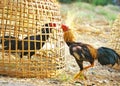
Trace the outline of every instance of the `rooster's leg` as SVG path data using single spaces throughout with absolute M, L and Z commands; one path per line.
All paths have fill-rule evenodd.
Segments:
M 79 71 L 78 73 L 74 75 L 74 79 L 77 79 L 80 75 L 81 73 L 82 75 L 82 71 Z
M 91 62 L 91 65 L 85 67 L 82 69 L 87 70 L 89 68 L 94 66 L 94 62 Z
M 85 75 L 84 74 L 83 69 L 82 71 L 78 71 L 80 72 L 75 75 L 74 76 L 74 80 L 79 79 L 85 79 L 86 80 L 87 79 Z
M 74 76 L 74 80 L 76 79 L 85 78 L 83 79 L 87 78 L 84 76 L 83 67 L 83 60 L 80 60 L 76 59 L 76 61 L 80 69 L 79 73 L 75 74 Z
M 75 76 L 74 74 L 74 80 L 77 79 L 85 79 L 83 80 L 87 79 L 85 75 L 84 74 L 83 61 L 76 60 L 78 64 L 80 69 L 79 74 L 78 72 Z
M 88 70 L 87 69 L 94 66 L 94 61 L 89 63 L 91 63 L 91 65 L 85 67 L 81 70 L 79 72 L 79 74 L 78 72 L 75 76 L 74 74 L 74 79 L 77 79 L 81 77 L 82 78 L 87 79 L 85 75 L 84 74 L 84 70 Z M 84 66 L 81 64 L 79 64 L 80 68 L 82 68 Z

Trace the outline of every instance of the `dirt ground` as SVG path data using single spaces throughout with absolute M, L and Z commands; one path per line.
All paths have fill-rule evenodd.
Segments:
M 35 78 L 18 78 L 6 76 L 0 76 L 0 86 L 120 86 L 120 70 L 117 70 L 112 68 L 108 66 L 101 66 L 96 60 L 95 62 L 95 66 L 92 68 L 88 69 L 88 71 L 85 71 L 85 74 L 87 78 L 87 80 L 82 80 L 82 79 L 74 81 L 72 80 L 75 73 L 76 74 L 79 70 L 79 69 L 74 59 L 75 58 L 70 55 L 69 54 L 68 48 L 66 45 L 66 50 L 65 67 L 61 73 L 62 74 L 60 74 L 54 78 L 47 78 L 43 79 Z M 110 37 L 110 31 L 111 25 L 108 21 L 103 18 L 100 17 L 100 18 L 87 22 L 85 18 L 84 22 L 81 23 L 81 25 L 75 22 L 78 27 L 77 28 L 78 32 L 76 36 L 77 40 L 80 41 L 85 42 L 83 43 L 88 43 L 92 45 L 96 48 L 102 46 L 109 46 Z M 63 21 L 65 18 L 66 20 L 66 14 L 62 14 Z M 85 62 L 84 65 L 88 65 L 90 63 Z M 68 5 L 62 5 L 63 8 L 67 6 Z M 86 29 L 83 29 L 84 28 Z M 85 30 L 87 31 L 84 31 Z

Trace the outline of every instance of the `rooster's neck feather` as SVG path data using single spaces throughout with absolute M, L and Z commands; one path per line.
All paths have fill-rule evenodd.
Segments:
M 75 42 L 75 37 L 74 33 L 70 30 L 63 33 L 65 34 L 62 36 L 64 36 L 64 40 L 65 42 L 69 42 L 69 43 L 71 42 Z

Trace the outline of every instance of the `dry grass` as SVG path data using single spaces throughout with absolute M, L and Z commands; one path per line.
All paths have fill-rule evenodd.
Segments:
M 75 32 L 76 32 L 76 37 L 78 40 L 79 41 L 92 44 L 93 45 L 96 47 L 103 46 L 108 46 L 109 43 L 111 38 L 110 39 L 111 34 L 111 30 L 113 22 L 118 14 L 120 10 L 117 8 L 120 8 L 115 6 L 109 5 L 103 7 L 101 6 L 93 6 L 89 4 L 85 3 L 77 2 L 79 3 L 73 3 L 65 5 L 66 4 L 62 4 L 61 8 L 62 18 L 62 22 L 67 25 Z M 98 44 L 101 43 L 100 45 Z

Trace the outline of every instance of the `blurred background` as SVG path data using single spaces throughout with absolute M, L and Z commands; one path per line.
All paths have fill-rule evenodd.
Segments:
M 105 5 L 109 4 L 120 5 L 120 0 L 57 0 L 61 3 L 66 3 L 79 2 L 84 2 L 89 3 L 95 5 Z
M 110 39 L 111 34 L 112 26 L 115 20 L 120 12 L 120 0 L 58 0 L 59 4 L 60 2 L 60 7 L 62 18 L 62 23 L 66 24 L 67 25 L 72 29 L 74 30 L 78 30 L 78 35 L 80 36 L 77 36 L 79 41 L 92 44 L 93 45 L 96 47 L 105 46 L 109 46 L 108 43 L 110 43 L 111 37 Z

